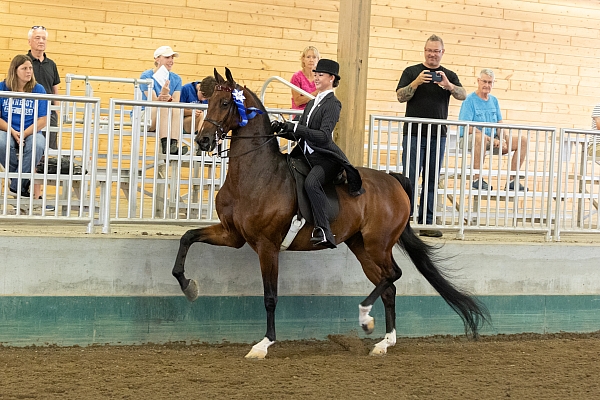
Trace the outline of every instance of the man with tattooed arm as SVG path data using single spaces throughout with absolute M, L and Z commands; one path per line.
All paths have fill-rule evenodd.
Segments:
M 434 34 L 427 39 L 424 49 L 425 62 L 407 67 L 403 72 L 396 90 L 398 101 L 407 103 L 405 116 L 436 119 L 447 119 L 450 96 L 462 101 L 466 98 L 466 91 L 462 86 L 456 73 L 444 67 L 440 63 L 445 51 L 443 41 L 440 37 Z M 423 179 L 426 183 L 427 192 L 422 191 L 419 202 L 418 223 L 433 224 L 433 208 L 435 192 L 437 185 L 436 177 L 442 164 L 445 148 L 447 126 L 434 124 L 404 123 L 402 147 L 403 145 L 402 164 L 404 168 L 404 175 L 408 176 L 414 188 L 421 173 L 428 169 L 428 176 Z M 440 230 L 420 230 L 420 236 L 439 237 L 443 236 Z M 417 136 L 421 131 L 421 140 L 418 144 Z M 424 199 L 426 193 L 427 199 L 426 209 L 424 205 Z M 438 147 L 440 153 L 438 158 L 437 151 Z M 411 214 L 413 207 L 411 198 Z M 426 151 L 429 144 L 429 152 Z

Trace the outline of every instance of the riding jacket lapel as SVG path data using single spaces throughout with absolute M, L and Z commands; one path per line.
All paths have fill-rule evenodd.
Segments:
M 312 110 L 311 114 L 311 110 L 314 106 L 315 101 L 314 99 L 309 103 L 310 109 L 306 114 L 307 116 L 310 114 L 309 122 L 307 126 L 313 129 L 317 129 L 320 127 L 323 114 L 326 109 L 327 111 L 331 99 L 333 98 L 334 94 L 333 92 L 329 92 L 316 106 L 316 109 Z

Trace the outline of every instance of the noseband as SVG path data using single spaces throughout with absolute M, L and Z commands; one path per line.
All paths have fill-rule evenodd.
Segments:
M 207 118 L 205 118 L 204 121 L 208 122 L 216 126 L 221 133 L 219 137 L 219 135 L 218 132 L 215 132 L 215 137 L 220 140 L 224 140 L 227 136 L 227 132 L 226 132 L 221 124 L 221 123 L 218 122 L 214 120 Z

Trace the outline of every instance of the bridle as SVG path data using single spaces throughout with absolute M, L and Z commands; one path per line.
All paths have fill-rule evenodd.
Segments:
M 206 118 L 204 120 L 216 126 L 220 132 L 220 137 L 218 133 L 219 132 L 215 132 L 215 137 L 217 141 L 222 140 L 226 140 L 224 139 L 228 138 L 227 133 L 222 125 L 222 123 L 225 121 L 219 122 L 212 119 Z M 215 86 L 215 91 L 223 91 L 231 93 L 233 92 L 233 88 L 224 85 L 220 85 L 220 84 Z M 228 115 L 231 113 L 229 111 Z
M 227 132 L 223 128 L 222 124 L 214 120 L 208 118 L 204 118 L 204 121 L 208 122 L 216 126 L 221 133 L 219 137 L 218 132 L 215 132 L 215 137 L 219 140 L 223 140 L 227 138 L 231 138 L 231 136 L 227 136 Z
M 229 158 L 240 157 L 257 150 L 269 143 L 270 141 L 279 136 L 278 134 L 245 136 L 237 136 L 227 135 L 227 132 L 222 125 L 232 112 L 230 107 L 230 111 L 223 121 L 219 122 L 209 118 L 205 118 L 204 121 L 211 123 L 218 129 L 215 133 L 215 138 L 217 141 L 217 154 L 222 158 Z M 224 155 L 222 154 L 230 150 L 228 149 L 220 150 L 221 140 L 237 138 L 244 139 L 262 138 L 269 138 L 265 142 L 255 148 L 235 156 Z M 232 88 L 224 85 L 215 85 L 215 91 L 223 91 L 231 93 L 233 98 L 233 93 L 236 88 Z M 235 100 L 233 104 L 239 109 L 239 103 Z M 259 115 L 263 112 L 259 110 Z M 248 118 L 253 118 L 256 114 L 251 117 Z

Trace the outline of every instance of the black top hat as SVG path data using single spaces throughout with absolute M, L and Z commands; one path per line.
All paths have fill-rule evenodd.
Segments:
M 316 73 L 319 72 L 329 73 L 327 74 L 334 75 L 338 80 L 342 78 L 339 75 L 339 64 L 335 61 L 328 59 L 320 59 L 316 67 L 316 68 L 312 71 Z

